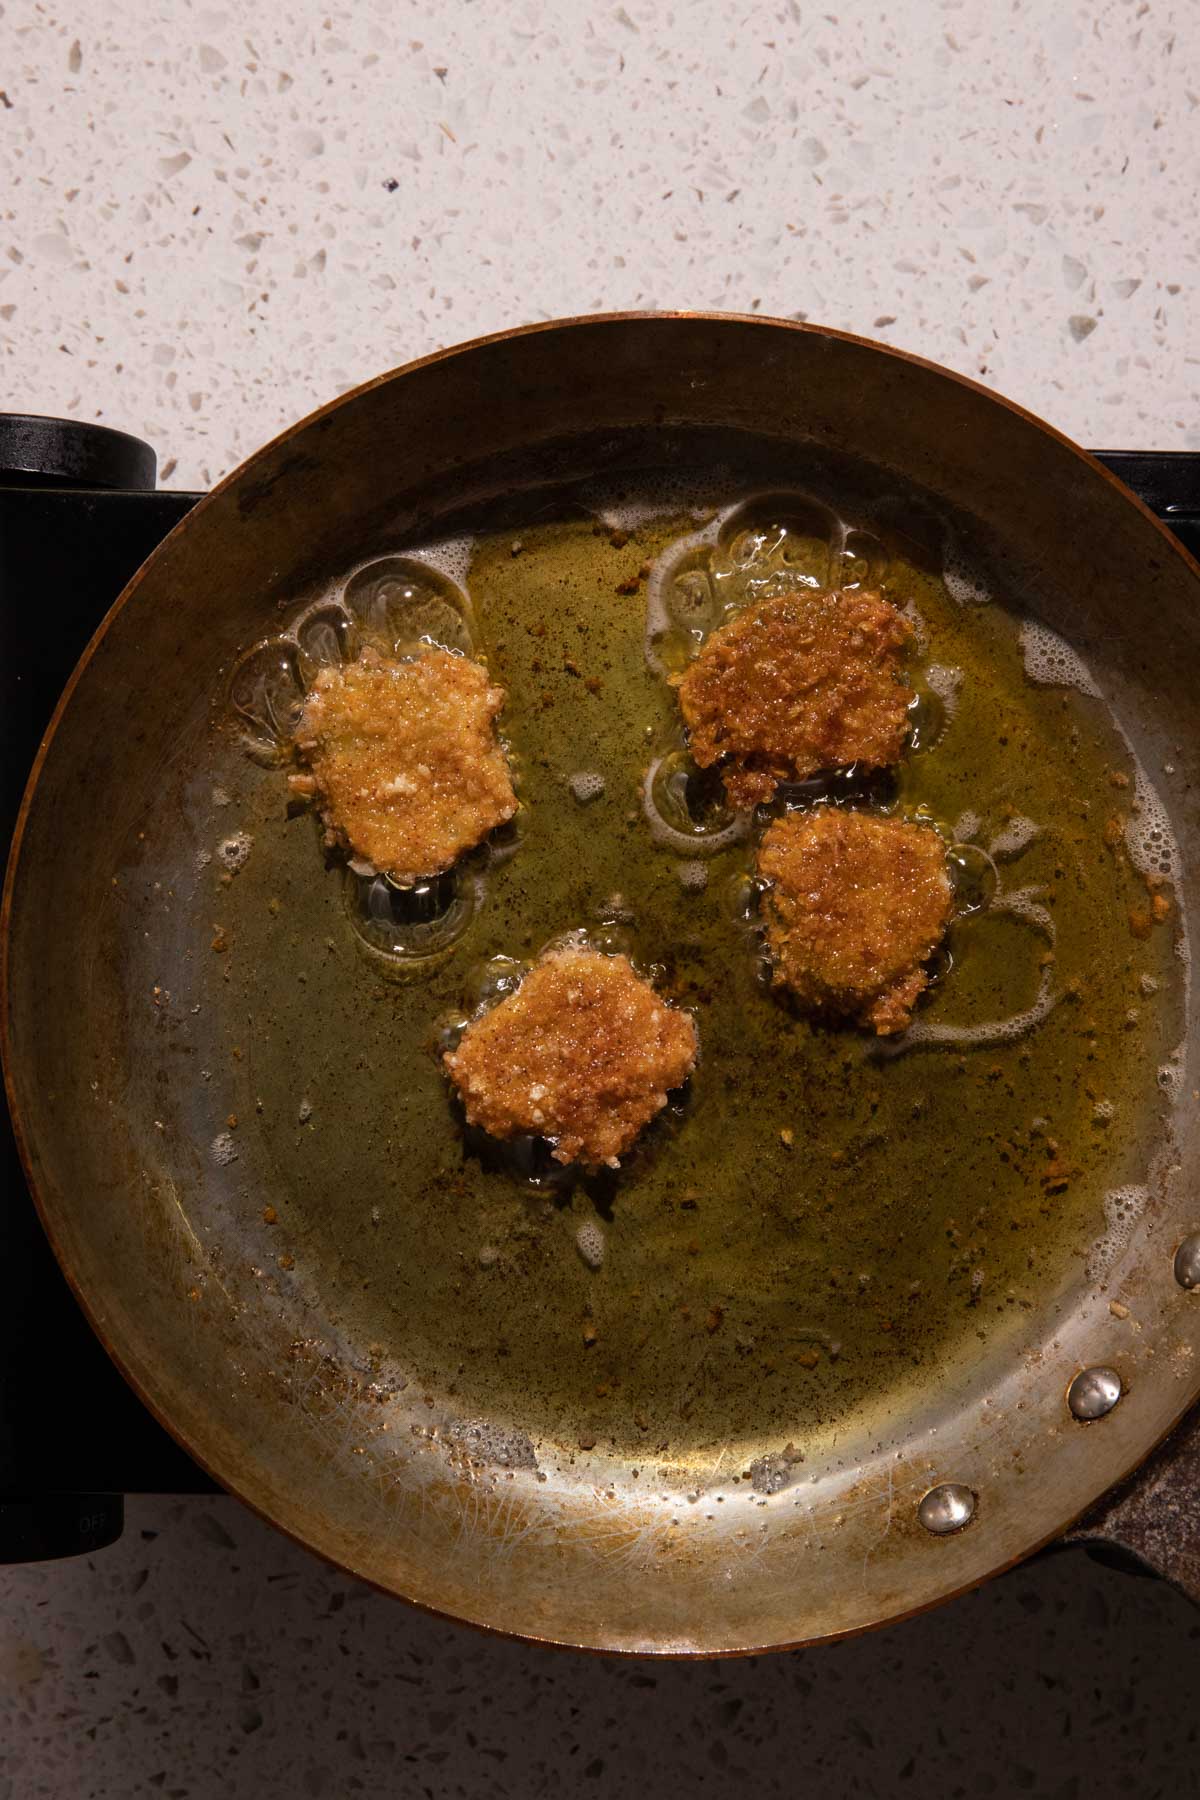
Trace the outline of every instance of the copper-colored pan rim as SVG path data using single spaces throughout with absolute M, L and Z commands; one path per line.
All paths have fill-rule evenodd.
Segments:
M 397 1593 L 278 1523 L 264 1507 L 211 1466 L 185 1430 L 163 1414 L 109 1338 L 104 1324 L 63 1254 L 33 1171 L 31 1152 L 15 1095 L 9 1029 L 9 966 L 13 893 L 26 825 L 45 759 L 76 688 L 105 634 L 157 559 L 191 520 L 241 477 L 245 462 L 224 478 L 161 540 L 104 615 L 77 662 L 46 729 L 26 783 L 10 847 L 0 910 L 0 1055 L 13 1131 L 25 1177 L 44 1231 L 74 1297 L 111 1360 L 147 1410 L 210 1478 L 264 1521 L 324 1561 L 392 1598 L 401 1598 L 431 1617 L 471 1626 L 491 1636 L 558 1649 L 686 1661 L 759 1654 L 837 1641 L 920 1615 L 999 1576 L 1061 1535 L 1077 1515 L 1071 1513 L 1017 1556 L 999 1564 L 985 1575 L 877 1622 L 810 1638 L 723 1649 L 684 1649 L 588 1645 L 504 1628 L 449 1612 Z M 542 333 L 631 322 L 692 320 L 785 330 L 845 342 L 918 367 L 981 396 L 1029 424 L 1076 457 L 1153 526 L 1165 547 L 1200 579 L 1200 564 L 1147 506 L 1098 459 L 1041 418 L 983 384 L 924 357 L 855 334 L 811 323 L 740 313 L 684 310 L 593 313 L 525 325 L 481 336 L 400 365 L 347 391 L 271 438 L 248 461 L 273 451 L 340 407 L 397 378 L 494 344 Z M 1192 1403 L 1188 1398 L 1160 1436 L 1113 1478 L 1114 1487 L 1127 1477 L 1174 1428 Z

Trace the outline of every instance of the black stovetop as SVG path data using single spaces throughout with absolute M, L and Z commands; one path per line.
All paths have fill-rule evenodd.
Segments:
M 119 1534 L 125 1492 L 211 1492 L 213 1484 L 148 1414 L 120 1377 L 83 1318 L 46 1244 L 20 1170 L 5 1110 L 0 1127 L 0 1563 L 96 1548 Z M 43 429 L 41 421 L 14 422 L 0 415 L 0 721 L 3 843 L 8 843 L 30 765 L 60 692 L 94 628 L 140 563 L 201 497 L 194 493 L 153 492 L 153 456 L 133 441 L 91 428 Z M 1200 557 L 1200 453 L 1102 452 L 1100 457 L 1166 521 L 1194 554 Z

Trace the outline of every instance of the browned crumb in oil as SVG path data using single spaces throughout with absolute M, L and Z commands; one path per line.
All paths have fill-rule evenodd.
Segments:
M 1047 1145 L 1051 1152 L 1051 1159 L 1042 1171 L 1039 1178 L 1043 1190 L 1048 1196 L 1064 1192 L 1079 1171 L 1059 1153 L 1057 1145 Z
M 712 634 L 685 673 L 675 679 L 693 757 L 702 768 L 729 757 L 724 779 L 732 803 L 745 807 L 770 798 L 778 781 L 802 779 L 821 770 L 856 763 L 875 769 L 898 761 L 908 732 L 908 708 L 915 696 L 899 667 L 914 634 L 908 621 L 878 593 L 852 590 L 831 593 L 808 590 L 751 604 Z
M 296 750 L 308 768 L 290 779 L 294 792 L 318 798 L 329 842 L 338 844 L 376 870 L 405 881 L 442 872 L 517 810 L 507 761 L 495 734 L 495 720 L 506 698 L 479 662 L 435 648 L 407 661 L 386 658 L 368 648 L 354 663 L 322 670 L 304 706 L 296 736 Z
M 1130 907 L 1127 915 L 1131 934 L 1137 939 L 1146 940 L 1152 935 L 1153 928 L 1156 923 L 1163 923 L 1171 914 L 1171 901 L 1165 894 L 1156 891 L 1151 894 L 1149 905 L 1144 907 Z
M 940 836 L 928 826 L 825 806 L 807 814 L 792 813 L 776 821 L 766 833 L 758 857 L 758 873 L 770 884 L 764 902 L 775 982 L 788 987 L 806 1008 L 868 1025 L 881 1036 L 903 1030 L 929 978 L 924 964 L 942 938 L 953 903 L 945 849 Z
M 685 1082 L 697 1057 L 697 1031 L 691 1016 L 663 1002 L 624 956 L 609 956 L 589 949 L 565 948 L 546 953 L 516 990 L 467 1028 L 457 1049 L 444 1056 L 445 1068 L 461 1094 L 468 1121 L 500 1139 L 531 1133 L 550 1139 L 558 1162 L 616 1166 L 644 1127 L 665 1106 L 668 1092 Z

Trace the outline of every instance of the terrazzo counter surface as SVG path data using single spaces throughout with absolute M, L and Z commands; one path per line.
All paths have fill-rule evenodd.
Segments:
M 812 319 L 919 352 L 995 386 L 1087 444 L 1200 449 L 1195 180 L 1200 161 L 1200 10 L 1182 3 L 953 0 L 665 4 L 479 3 L 231 6 L 78 0 L 70 9 L 0 0 L 0 407 L 94 418 L 149 438 L 166 485 L 206 487 L 283 426 L 362 379 L 446 344 L 526 321 L 601 309 L 707 307 Z M 0 1797 L 441 1796 L 691 1793 L 1138 1797 L 1196 1792 L 1200 1619 L 1171 1589 L 1100 1568 L 1078 1552 L 1045 1559 L 935 1614 L 852 1644 L 750 1662 L 684 1666 L 586 1659 L 510 1645 L 417 1615 L 327 1569 L 226 1500 L 132 1500 L 125 1540 L 95 1558 L 0 1572 Z
M 858 1641 L 767 1658 L 691 1664 L 586 1657 L 511 1644 L 423 1616 L 330 1572 L 228 1501 L 132 1501 L 123 1544 L 95 1558 L 0 1577 L 0 1794 L 3 1800 L 250 1797 L 338 1800 L 347 1795 L 514 1800 L 518 1797 L 736 1795 L 834 1800 L 921 1795 L 1047 1800 L 1180 1800 L 1195 1792 L 1200 1615 L 1161 1584 L 1098 1568 L 1081 1551 L 1057 1554 L 941 1611 Z
M 133 13 L 93 0 L 65 8 L 0 2 L 0 330 L 5 406 L 98 418 L 148 437 L 180 486 L 206 487 L 281 427 L 367 377 L 444 345 L 523 322 L 600 309 L 701 307 L 810 318 L 922 353 L 993 385 L 1083 441 L 1161 447 L 1200 446 L 1200 363 L 1195 328 L 1198 15 L 1187 3 L 959 0 L 746 4 L 527 0 L 521 4 L 262 4 L 251 10 L 148 0 Z

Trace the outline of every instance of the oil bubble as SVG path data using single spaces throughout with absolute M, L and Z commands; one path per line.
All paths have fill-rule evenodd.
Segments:
M 868 805 L 875 811 L 886 814 L 894 810 L 897 797 L 897 778 L 895 769 L 873 769 L 857 762 L 817 773 L 800 781 L 782 781 L 778 783 L 775 797 L 769 810 L 781 809 L 785 812 L 804 811 L 827 805 L 859 807 Z
M 924 618 L 914 602 L 910 599 L 901 606 L 899 610 L 912 629 L 914 646 L 918 655 L 923 657 L 927 654 L 929 646 L 928 632 Z
M 578 1252 L 582 1260 L 589 1269 L 597 1271 L 601 1268 L 605 1260 L 606 1246 L 605 1234 L 599 1225 L 589 1220 L 579 1226 L 574 1237 Z
M 457 1050 L 463 1036 L 471 1021 L 470 1015 L 464 1012 L 456 1012 L 443 1015 L 434 1021 L 433 1040 L 435 1050 L 439 1059 L 446 1054 Z
M 307 611 L 295 625 L 294 633 L 300 657 L 301 672 L 307 685 L 311 685 L 323 667 L 336 668 L 357 658 L 361 646 L 357 625 L 343 607 L 335 603 L 323 603 Z
M 1144 1212 L 1150 1197 L 1148 1187 L 1132 1184 L 1111 1190 L 1104 1198 L 1105 1229 L 1092 1246 L 1086 1268 L 1089 1278 L 1098 1279 L 1110 1270 L 1131 1241 L 1138 1221 Z
M 699 642 L 720 621 L 721 609 L 704 559 L 696 552 L 671 574 L 666 587 L 666 602 L 668 613 L 673 623 L 690 634 Z
M 777 584 L 780 592 L 800 586 L 823 588 L 830 586 L 835 562 L 834 546 L 843 542 L 843 526 L 831 511 L 810 496 L 794 492 L 750 496 L 726 518 L 720 533 L 720 547 L 732 568 L 743 575 L 751 592 L 761 595 Z
M 346 910 L 359 943 L 386 972 L 401 979 L 417 978 L 443 963 L 472 923 L 481 901 L 483 880 L 477 871 L 459 865 L 444 874 L 402 887 L 383 874 L 366 875 L 347 870 L 345 890 Z
M 1052 914 L 1039 900 L 1043 890 L 1036 887 L 1027 887 L 1022 889 L 998 892 L 993 901 L 993 909 L 998 912 L 1007 912 L 1029 924 L 1053 945 L 1056 939 L 1056 928 Z
M 989 855 L 996 861 L 1007 861 L 1016 859 L 1041 835 L 1041 827 L 1035 822 L 1021 814 L 1014 814 L 1005 821 L 988 846 Z
M 245 864 L 250 854 L 253 844 L 253 836 L 244 832 L 237 832 L 224 840 L 218 845 L 217 856 L 228 874 L 237 874 Z
M 955 912 L 960 916 L 980 911 L 993 902 L 998 886 L 998 874 L 990 855 L 975 844 L 957 842 L 947 851 L 947 860 L 955 898 Z
M 908 748 L 912 754 L 927 752 L 936 746 L 944 734 L 947 722 L 947 713 L 942 701 L 934 690 L 918 688 L 907 708 L 908 722 Z
M 229 702 L 249 753 L 259 762 L 276 763 L 284 758 L 299 721 L 303 701 L 304 687 L 296 647 L 284 638 L 263 641 L 242 657 L 233 670 L 229 684 Z
M 1156 1080 L 1161 1091 L 1173 1101 L 1177 1101 L 1182 1095 L 1185 1077 L 1183 1046 L 1178 1046 L 1157 1071 Z
M 499 1173 L 523 1185 L 532 1194 L 542 1194 L 551 1199 L 574 1186 L 580 1172 L 576 1165 L 563 1164 L 554 1158 L 554 1139 L 524 1133 L 501 1141 L 479 1126 L 466 1123 L 459 1098 L 456 1094 L 453 1099 L 453 1109 L 460 1123 L 465 1151 L 478 1162 L 483 1169 Z
M 955 544 L 948 531 L 945 544 L 942 577 L 947 593 L 961 606 L 967 607 L 988 605 L 993 597 L 980 582 Z
M 592 950 L 607 955 L 621 955 L 633 960 L 635 944 L 631 917 L 628 913 L 608 914 L 601 912 L 590 926 L 571 929 L 549 940 L 543 948 L 542 955 L 559 950 Z
M 576 802 L 581 806 L 589 806 L 604 796 L 606 789 L 605 777 L 596 771 L 579 771 L 568 777 L 568 786 Z
M 505 1470 L 533 1470 L 537 1468 L 537 1459 L 532 1442 L 524 1432 L 487 1420 L 478 1419 L 455 1422 L 449 1426 L 447 1435 L 472 1461 L 490 1464 Z
M 1054 1009 L 1061 996 L 1053 991 L 1049 967 L 1041 970 L 1038 991 L 1032 1004 L 1018 1013 L 999 1020 L 979 1021 L 970 1025 L 961 1025 L 919 1017 L 901 1034 L 893 1038 L 881 1039 L 871 1048 L 874 1055 L 887 1060 L 913 1049 L 932 1047 L 963 1049 L 993 1047 L 1018 1041 L 1028 1036 L 1041 1025 Z
M 647 633 L 646 646 L 647 660 L 657 673 L 668 678 L 681 676 L 696 652 L 697 641 L 691 633 L 675 629 L 663 629 Z
M 461 589 L 468 590 L 468 579 L 476 545 L 473 535 L 463 535 L 422 543 L 417 554 L 421 565 L 431 567 Z
M 691 858 L 713 854 L 744 836 L 749 826 L 749 815 L 735 813 L 728 804 L 719 772 L 715 769 L 701 770 L 685 750 L 674 749 L 653 761 L 643 783 L 643 809 L 656 842 Z
M 489 1009 L 500 1001 L 516 991 L 531 965 L 528 961 L 505 955 L 497 955 L 473 967 L 468 973 L 464 993 L 469 1013 L 476 1013 Z
M 473 653 L 475 633 L 467 596 L 450 579 L 435 569 L 410 557 L 393 557 L 369 565 L 351 578 L 344 591 L 345 604 L 365 637 L 392 655 L 414 654 L 429 645 L 464 654 Z
M 1125 828 L 1126 845 L 1132 864 L 1146 877 L 1168 877 L 1179 892 L 1181 884 L 1182 866 L 1178 845 L 1165 805 L 1153 787 L 1140 764 L 1135 764 L 1133 800 Z
M 519 848 L 526 835 L 528 816 L 526 808 L 518 801 L 517 811 L 511 817 L 494 828 L 486 840 L 486 855 L 489 866 L 496 866 L 509 860 Z
M 219 1166 L 227 1166 L 238 1160 L 239 1154 L 235 1140 L 229 1131 L 224 1131 L 214 1138 L 210 1146 L 210 1154 L 214 1162 Z
M 884 545 L 872 534 L 859 528 L 852 528 L 845 531 L 831 570 L 832 585 L 839 588 L 876 589 L 886 580 L 889 559 Z
M 953 720 L 956 714 L 964 677 L 963 670 L 957 666 L 931 662 L 923 669 L 923 684 L 940 702 L 943 714 L 943 731 Z
M 644 652 L 648 666 L 661 677 L 682 671 L 716 617 L 705 618 L 703 587 L 690 583 L 677 590 L 676 575 L 703 574 L 705 583 L 709 583 L 710 558 L 724 514 L 710 519 L 702 528 L 678 540 L 657 558 L 647 580 Z
M 762 886 L 749 872 L 741 871 L 730 879 L 725 885 L 721 895 L 722 910 L 731 921 L 741 926 L 754 926 L 757 921 Z
M 1067 641 L 1049 627 L 1037 621 L 1027 619 L 1022 622 L 1019 636 L 1027 678 L 1035 685 L 1070 686 L 1087 696 L 1100 697 L 1100 689 L 1082 657 Z
M 751 1485 L 756 1493 L 769 1496 L 775 1495 L 789 1486 L 794 1478 L 792 1460 L 785 1453 L 769 1453 L 755 1459 L 749 1466 Z

